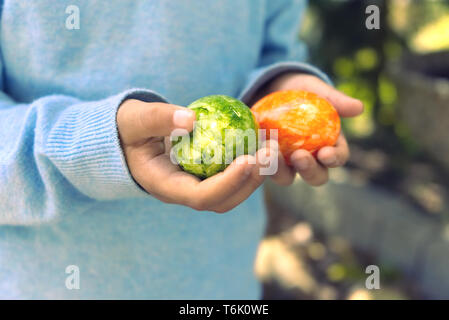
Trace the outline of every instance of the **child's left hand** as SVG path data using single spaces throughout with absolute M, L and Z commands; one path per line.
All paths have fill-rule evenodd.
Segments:
M 307 150 L 297 150 L 290 157 L 293 168 L 286 165 L 282 156 L 279 156 L 278 172 L 271 177 L 275 182 L 281 185 L 289 185 L 292 183 L 296 173 L 300 174 L 304 181 L 311 185 L 316 186 L 322 185 L 328 181 L 328 168 L 333 168 L 341 166 L 345 164 L 349 157 L 349 148 L 343 133 L 341 133 L 335 146 L 331 147 L 325 147 L 319 150 L 316 159 Z M 286 90 L 303 90 L 312 92 L 328 100 L 336 109 L 341 117 L 353 117 L 363 113 L 363 105 L 361 101 L 350 97 L 337 90 L 315 76 L 308 74 L 290 73 L 286 73 L 273 80 L 260 94 L 258 98 L 275 91 Z

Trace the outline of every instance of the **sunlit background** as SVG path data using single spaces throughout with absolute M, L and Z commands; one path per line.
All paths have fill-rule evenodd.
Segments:
M 293 187 L 283 188 L 268 184 L 266 191 L 270 218 L 266 238 L 261 245 L 255 271 L 264 283 L 264 297 L 272 299 L 394 299 L 449 298 L 449 88 L 449 1 L 420 1 L 404 0 L 362 1 L 312 0 L 301 30 L 301 39 L 309 45 L 310 60 L 330 75 L 338 89 L 363 101 L 365 106 L 365 114 L 354 119 L 344 120 L 344 130 L 350 142 L 352 154 L 350 162 L 345 168 L 332 170 L 330 183 L 324 187 L 310 188 L 298 180 Z M 367 30 L 365 7 L 375 3 L 380 9 L 380 30 Z M 380 270 L 380 290 L 367 290 L 365 267 L 376 264 Z

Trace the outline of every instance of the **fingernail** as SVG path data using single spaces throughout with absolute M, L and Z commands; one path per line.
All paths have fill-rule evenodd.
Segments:
M 303 171 L 308 169 L 309 165 L 309 160 L 306 158 L 302 158 L 298 160 L 294 163 L 296 169 L 299 171 Z
M 363 102 L 360 100 L 356 98 L 348 96 L 354 103 L 358 103 L 362 105 L 363 107 Z
M 179 127 L 184 128 L 189 127 L 192 121 L 194 115 L 192 111 L 188 110 L 176 110 L 174 113 L 173 118 L 173 122 L 176 127 Z
M 242 180 L 246 179 L 252 172 L 253 168 L 253 164 L 250 164 L 246 166 L 242 175 Z
M 324 164 L 327 166 L 331 166 L 335 164 L 337 160 L 336 156 L 332 156 L 330 157 L 325 160 L 324 159 Z

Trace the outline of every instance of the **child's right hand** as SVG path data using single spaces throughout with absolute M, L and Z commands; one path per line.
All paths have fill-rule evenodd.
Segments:
M 170 160 L 170 150 L 168 138 L 174 129 L 182 129 L 192 131 L 196 113 L 186 108 L 164 103 L 148 103 L 138 100 L 130 99 L 123 102 L 117 113 L 117 125 L 122 146 L 130 172 L 137 183 L 149 193 L 163 202 L 184 205 L 199 210 L 204 210 L 222 213 L 230 210 L 250 196 L 252 192 L 260 186 L 265 176 L 259 174 L 260 163 L 256 154 L 256 163 L 247 161 L 251 156 L 244 156 L 246 161 L 231 163 L 226 170 L 202 181 L 196 177 L 183 171 Z M 258 152 L 271 152 L 263 148 Z

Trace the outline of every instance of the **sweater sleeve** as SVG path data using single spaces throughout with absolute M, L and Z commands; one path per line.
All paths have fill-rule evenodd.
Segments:
M 295 72 L 312 74 L 331 84 L 331 82 L 327 75 L 315 67 L 305 62 L 307 59 L 307 49 L 304 43 L 298 40 L 298 34 L 303 14 L 308 1 L 300 0 L 279 0 L 277 1 L 267 1 L 267 17 L 265 21 L 265 29 L 263 42 L 259 62 L 257 66 L 248 76 L 246 83 L 239 96 L 241 100 L 247 103 L 259 89 L 271 80 L 283 73 L 288 72 Z
M 32 224 L 50 220 L 58 216 L 62 208 L 66 208 L 74 201 L 113 200 L 117 199 L 148 196 L 133 180 L 128 170 L 120 145 L 116 122 L 116 114 L 121 102 L 128 98 L 134 98 L 149 102 L 166 101 L 163 97 L 151 91 L 142 89 L 132 89 L 99 101 L 82 101 L 73 97 L 61 95 L 46 96 L 26 104 L 16 102 L 4 92 L 2 82 L 0 96 L 0 224 Z

